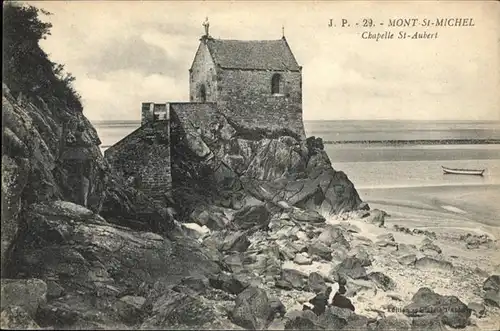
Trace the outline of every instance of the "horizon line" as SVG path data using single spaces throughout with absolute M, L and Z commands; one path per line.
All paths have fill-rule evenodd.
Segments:
M 304 122 L 313 122 L 336 121 L 370 121 L 374 122 L 379 121 L 400 121 L 423 122 L 500 122 L 500 119 L 303 119 Z M 122 122 L 120 123 L 128 122 L 132 123 L 141 122 L 141 119 L 125 119 L 121 120 L 117 119 L 116 120 L 112 119 L 98 119 L 86 118 L 92 122 Z

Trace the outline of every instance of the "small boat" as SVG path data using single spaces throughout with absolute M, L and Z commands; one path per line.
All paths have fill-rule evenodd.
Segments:
M 451 174 L 470 175 L 478 175 L 482 176 L 485 170 L 486 169 L 461 169 L 449 168 L 442 166 L 444 174 Z

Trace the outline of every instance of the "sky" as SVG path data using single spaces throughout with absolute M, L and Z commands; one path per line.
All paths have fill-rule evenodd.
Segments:
M 53 23 L 52 34 L 40 44 L 54 62 L 63 64 L 76 78 L 75 87 L 81 95 L 86 116 L 92 120 L 139 120 L 141 102 L 189 101 L 188 73 L 204 29 L 201 25 L 207 16 L 210 22 L 210 33 L 214 38 L 250 40 L 279 39 L 282 35 L 282 25 L 289 44 L 303 70 L 303 111 L 305 120 L 378 119 L 441 120 L 500 120 L 500 9 L 500 1 L 421 2 L 387 1 L 341 1 L 329 2 L 307 1 L 252 2 L 206 1 L 106 1 L 94 2 L 34 1 L 28 3 L 47 10 L 54 15 L 42 18 Z M 473 18 L 474 27 L 387 27 L 389 19 L 406 18 L 430 19 L 455 18 Z M 398 31 L 438 33 L 438 39 L 416 40 L 397 40 Z M 376 40 L 360 38 L 363 31 L 395 33 L 395 39 Z M 372 28 L 356 27 L 353 22 L 363 23 L 363 18 L 371 18 L 377 25 Z M 342 18 L 354 24 L 349 28 L 340 28 Z M 337 27 L 327 27 L 331 18 Z

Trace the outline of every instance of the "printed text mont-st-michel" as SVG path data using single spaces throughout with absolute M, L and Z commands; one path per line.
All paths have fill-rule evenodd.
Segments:
M 331 17 L 328 22 L 328 27 L 333 28 L 364 28 L 360 35 L 362 39 L 373 39 L 377 41 L 385 39 L 438 39 L 438 34 L 437 28 L 454 28 L 475 27 L 475 23 L 474 18 L 461 18 L 453 17 L 451 18 L 393 18 L 386 20 L 376 20 L 372 18 L 361 18 L 357 20 L 342 18 L 333 19 Z M 385 31 L 374 31 L 375 28 L 385 28 Z M 402 28 L 399 30 L 394 30 L 397 28 Z

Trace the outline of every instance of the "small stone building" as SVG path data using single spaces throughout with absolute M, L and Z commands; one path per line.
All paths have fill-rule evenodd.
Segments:
M 249 130 L 257 130 L 292 135 L 300 139 L 306 139 L 302 119 L 302 68 L 297 62 L 284 36 L 277 40 L 254 40 L 250 41 L 213 39 L 208 33 L 208 26 L 206 26 L 206 34 L 202 36 L 191 67 L 189 71 L 189 82 L 190 102 L 159 103 L 147 102 L 142 104 L 141 127 L 105 151 L 106 158 L 118 174 L 130 179 L 131 183 L 157 200 L 162 200 L 170 192 L 172 184 L 171 127 L 181 127 L 184 133 L 196 132 L 202 126 L 209 126 L 220 120 L 221 115 L 234 125 Z
M 302 111 L 302 69 L 298 64 L 285 38 L 277 40 L 251 41 L 213 39 L 209 36 L 203 36 L 200 43 L 190 70 L 190 102 L 216 102 L 221 111 L 231 115 L 232 119 L 247 127 L 263 127 L 271 129 L 278 129 L 286 127 L 299 134 L 303 133 Z

